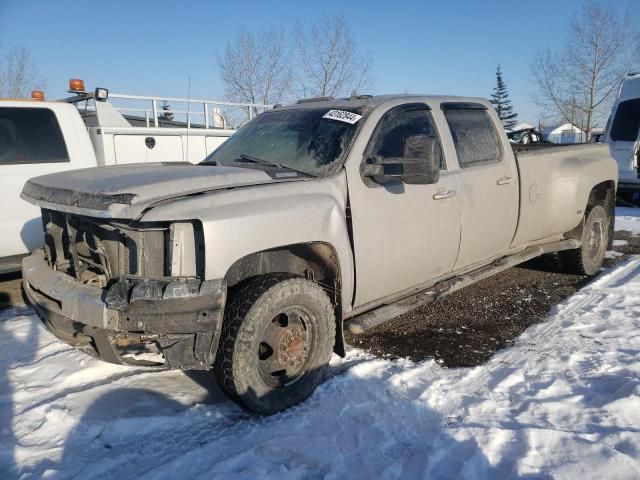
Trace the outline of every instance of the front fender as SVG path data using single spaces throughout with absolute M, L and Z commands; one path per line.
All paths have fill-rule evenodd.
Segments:
M 346 216 L 347 188 L 345 173 L 327 178 L 239 188 L 183 199 L 154 208 L 145 214 L 143 221 L 164 221 L 199 220 L 202 224 L 205 247 L 205 279 L 222 279 L 235 262 L 253 253 L 294 244 L 310 242 L 320 242 L 328 244 L 336 251 L 340 265 L 342 292 L 342 304 L 345 312 L 350 309 L 354 285 L 353 256 L 349 239 Z

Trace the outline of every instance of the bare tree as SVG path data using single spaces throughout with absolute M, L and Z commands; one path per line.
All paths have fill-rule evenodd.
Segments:
M 539 52 L 532 62 L 531 69 L 537 89 L 535 100 L 545 111 L 584 130 L 589 141 L 595 119 L 604 118 L 622 78 L 638 59 L 637 55 L 639 46 L 637 24 L 633 21 L 636 15 L 628 8 L 625 12 L 617 1 L 598 1 L 586 0 L 582 11 L 570 22 L 567 32 L 567 43 L 561 51 L 555 53 L 548 49 Z
M 329 96 L 348 95 L 354 92 L 361 92 L 371 85 L 371 57 L 360 52 L 344 17 L 324 18 L 304 28 L 299 22 L 289 36 L 283 29 L 259 32 L 255 34 L 244 31 L 238 34 L 233 42 L 228 43 L 222 55 L 218 56 L 217 60 L 225 90 L 225 97 L 232 101 L 262 104 L 271 104 L 294 100 L 296 96 Z M 237 119 L 237 111 L 226 109 L 225 114 Z M 252 113 L 258 113 L 258 108 L 253 108 Z
M 371 83 L 370 73 L 372 61 L 370 56 L 359 51 L 345 18 L 340 16 L 330 18 L 324 17 L 305 28 L 299 23 L 296 27 L 294 35 L 298 56 L 297 60 L 298 66 L 298 89 L 303 96 L 329 96 L 348 95 L 355 92 L 361 92 L 370 87 Z
M 29 50 L 23 46 L 16 46 L 0 59 L 0 97 L 15 98 L 29 97 L 32 89 L 44 89 L 45 85 L 45 81 L 40 75 L 31 57 Z
M 222 55 L 218 57 L 217 62 L 220 69 L 227 99 L 238 102 L 261 104 L 271 104 L 280 102 L 291 87 L 292 77 L 292 65 L 287 46 L 287 36 L 283 30 L 262 31 L 255 35 L 245 31 L 238 34 L 233 42 L 228 43 Z M 254 106 L 253 113 L 258 113 L 258 109 Z

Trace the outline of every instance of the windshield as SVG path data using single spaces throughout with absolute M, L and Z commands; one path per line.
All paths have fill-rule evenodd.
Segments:
M 332 167 L 339 164 L 350 145 L 361 117 L 360 112 L 322 108 L 310 108 L 267 112 L 260 115 L 240 129 L 204 160 L 202 164 L 242 166 L 249 164 L 258 168 L 281 168 L 295 170 L 308 175 L 323 176 L 331 172 Z

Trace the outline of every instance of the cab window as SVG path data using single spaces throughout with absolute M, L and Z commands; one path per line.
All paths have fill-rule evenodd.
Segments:
M 54 112 L 48 109 L 40 108 L 17 108 L 8 107 L 0 109 L 0 164 L 23 164 L 69 162 L 69 158 L 63 136 Z
M 378 155 L 385 158 L 392 157 L 401 158 L 405 157 L 405 146 L 408 138 L 417 135 L 428 135 L 436 141 L 436 149 L 437 161 L 441 169 L 446 169 L 439 138 L 430 110 L 424 104 L 411 104 L 394 108 L 384 115 L 377 127 L 367 153 L 371 155 Z

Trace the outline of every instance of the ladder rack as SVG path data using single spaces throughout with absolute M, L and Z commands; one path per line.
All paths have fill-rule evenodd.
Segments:
M 269 104 L 246 103 L 176 97 L 146 96 L 113 93 L 108 92 L 108 100 L 116 99 L 132 102 L 148 102 L 146 107 L 121 106 L 111 105 L 114 109 L 120 112 L 127 112 L 144 114 L 146 126 L 158 127 L 163 114 L 171 114 L 184 115 L 186 119 L 186 127 L 191 128 L 192 117 L 204 118 L 204 128 L 211 128 L 212 124 L 216 128 L 228 128 L 227 121 L 221 111 L 221 107 L 234 107 L 246 110 L 247 117 L 250 121 L 257 113 L 266 111 L 274 107 Z M 78 92 L 75 96 L 64 99 L 67 103 L 78 103 L 91 100 L 96 101 L 94 92 Z M 186 105 L 186 109 L 162 109 L 162 103 L 169 104 L 169 102 L 182 104 Z
M 153 121 L 153 126 L 158 128 L 158 118 L 160 113 L 184 114 L 186 117 L 187 128 L 191 127 L 191 116 L 204 117 L 204 124 L 205 128 L 210 128 L 210 114 L 220 116 L 224 123 L 223 128 L 227 128 L 226 121 L 220 112 L 220 107 L 239 107 L 247 110 L 247 116 L 250 121 L 253 117 L 255 112 L 269 110 L 273 105 L 258 104 L 252 103 L 242 103 L 200 99 L 194 99 L 174 97 L 143 96 L 113 93 L 109 93 L 109 98 L 150 102 L 150 109 L 146 108 L 132 109 L 124 107 L 115 107 L 120 111 L 135 111 L 144 113 L 148 127 L 151 120 Z M 172 109 L 162 110 L 159 109 L 159 103 L 183 103 L 187 105 L 187 110 L 176 110 Z M 191 109 L 192 105 L 198 108 Z

